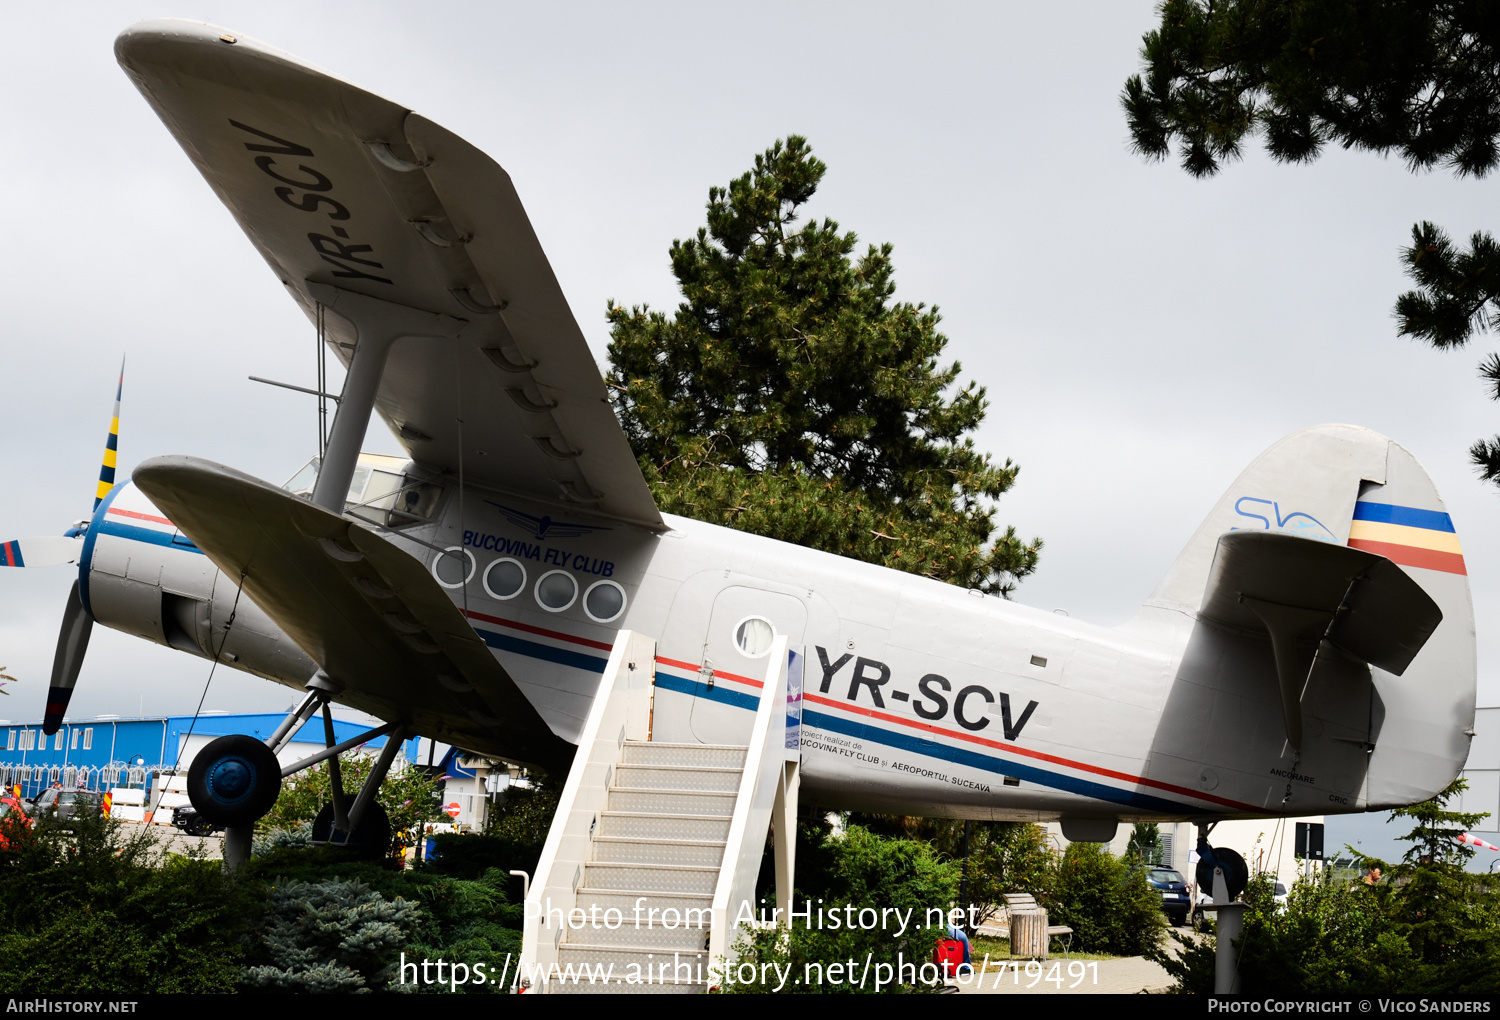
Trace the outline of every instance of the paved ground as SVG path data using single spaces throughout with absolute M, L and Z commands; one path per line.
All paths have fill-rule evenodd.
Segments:
M 976 971 L 984 970 L 982 975 L 977 972 L 973 981 L 960 985 L 960 994 L 1111 994 L 1151 992 L 1165 992 L 1174 983 L 1160 966 L 1141 957 L 1133 957 L 1099 961 L 1071 960 L 1058 956 L 1041 964 L 1020 962 L 1020 971 L 1014 969 L 1011 961 L 1005 961 L 1003 974 L 999 971 L 1000 963 L 992 963 L 985 970 L 982 958 L 976 959 Z
M 148 825 L 134 822 L 122 822 L 123 835 L 127 838 L 143 830 L 150 830 L 150 834 L 157 839 L 159 848 L 166 853 L 186 854 L 199 853 L 209 859 L 222 859 L 223 834 L 204 837 L 192 837 L 171 826 Z

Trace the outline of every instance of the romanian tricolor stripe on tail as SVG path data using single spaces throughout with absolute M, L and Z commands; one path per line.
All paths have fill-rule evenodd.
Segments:
M 1457 536 L 1450 517 L 1444 512 L 1380 503 L 1360 501 L 1356 502 L 1348 546 L 1382 555 L 1401 565 L 1466 575 L 1466 568 Z
M 122 362 L 111 424 L 105 450 L 93 509 L 97 510 L 98 506 L 114 486 L 116 471 L 120 409 L 123 386 L 124 359 Z

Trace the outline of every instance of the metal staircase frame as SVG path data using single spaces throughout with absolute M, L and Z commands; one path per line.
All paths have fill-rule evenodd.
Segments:
M 589 990 L 557 987 L 568 926 L 555 923 L 578 909 L 588 910 L 579 892 L 588 866 L 596 863 L 601 824 L 628 744 L 639 745 L 649 741 L 655 658 L 655 641 L 632 631 L 619 632 L 588 717 L 527 897 L 518 981 L 525 991 Z M 789 902 L 794 869 L 795 821 L 799 780 L 802 655 L 788 652 L 786 636 L 777 636 L 770 651 L 768 670 L 752 727 L 712 901 L 707 961 L 718 972 L 732 959 L 740 921 L 760 915 L 754 906 L 755 886 L 768 830 L 775 829 L 777 903 Z M 614 984 L 593 990 L 670 990 L 661 986 L 626 988 L 616 974 Z M 710 976 L 704 987 L 717 983 Z

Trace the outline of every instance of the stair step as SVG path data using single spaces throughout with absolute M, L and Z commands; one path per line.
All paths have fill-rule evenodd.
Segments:
M 667 743 L 627 742 L 624 746 L 623 764 L 713 766 L 742 769 L 749 749 L 743 746 Z
M 592 862 L 584 865 L 584 876 L 578 895 L 581 900 L 596 891 L 615 891 L 648 890 L 653 893 L 713 894 L 720 871 L 719 866 L 649 865 L 603 862 Z
M 609 811 L 642 813 L 660 816 L 681 815 L 714 816 L 727 820 L 732 817 L 736 796 L 735 792 L 677 792 L 646 788 L 634 788 L 621 785 L 611 788 L 607 805 Z
M 613 978 L 624 980 L 629 968 L 635 967 L 643 980 L 649 972 L 653 984 L 670 986 L 676 978 L 697 984 L 706 983 L 709 961 L 707 950 L 687 951 L 645 949 L 597 944 L 565 944 L 558 946 L 559 966 L 586 964 L 595 966 L 603 964 L 607 970 L 613 964 Z
M 647 789 L 680 792 L 700 792 L 704 791 L 733 793 L 738 790 L 743 772 L 743 767 L 712 767 L 677 765 L 640 765 L 620 764 L 614 768 L 614 785 L 622 788 Z
M 727 840 L 731 820 L 728 816 L 706 815 L 663 815 L 648 811 L 634 812 L 607 810 L 601 813 L 598 836 L 688 840 Z
M 684 920 L 680 914 L 667 915 L 674 927 L 669 928 L 664 925 L 660 909 L 648 920 L 643 912 L 639 929 L 629 913 L 622 914 L 623 920 L 618 928 L 612 929 L 605 925 L 602 910 L 581 929 L 571 929 L 566 932 L 561 945 L 593 944 L 623 949 L 638 949 L 643 952 L 693 953 L 706 951 L 710 930 L 710 920 L 705 908 L 704 914 L 694 914 L 690 920 Z M 601 920 L 597 926 L 591 920 L 596 916 Z
M 707 994 L 707 982 L 699 982 L 661 985 L 638 982 L 634 984 L 619 980 L 590 984 L 587 979 L 569 984 L 558 982 L 549 987 L 552 994 L 586 995 L 647 994 L 653 995 L 666 994 L 677 994 L 692 995 Z
M 602 913 L 611 908 L 619 909 L 625 926 L 633 927 L 636 922 L 636 906 L 641 906 L 640 921 L 643 928 L 652 923 L 659 924 L 663 911 L 670 909 L 676 911 L 675 917 L 704 918 L 703 924 L 707 925 L 708 912 L 712 903 L 712 893 L 670 893 L 654 891 L 579 889 L 578 904 L 587 908 L 596 904 Z M 689 909 L 702 912 L 687 915 Z
M 722 841 L 596 836 L 593 841 L 595 862 L 652 865 L 658 864 L 711 866 L 717 868 L 721 866 L 726 842 Z

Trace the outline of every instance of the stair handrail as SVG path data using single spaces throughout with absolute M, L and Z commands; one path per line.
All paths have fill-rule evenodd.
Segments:
M 754 904 L 755 886 L 776 801 L 777 789 L 783 783 L 785 763 L 797 755 L 786 747 L 788 700 L 788 638 L 778 633 L 772 643 L 768 667 L 754 721 L 711 910 L 712 922 L 709 944 L 709 964 L 718 974 L 730 961 L 743 910 L 747 908 L 752 918 L 758 916 Z
M 593 836 L 606 805 L 615 767 L 622 761 L 625 741 L 647 739 L 651 686 L 654 677 L 656 641 L 643 634 L 622 629 L 618 634 L 579 739 L 575 757 L 560 795 L 558 805 L 525 900 L 523 938 L 518 977 L 523 985 L 539 976 L 537 991 L 547 990 L 546 977 L 554 972 L 569 912 L 577 905 L 577 892 L 584 866 L 591 861 Z M 563 924 L 548 924 L 558 919 L 559 910 Z

